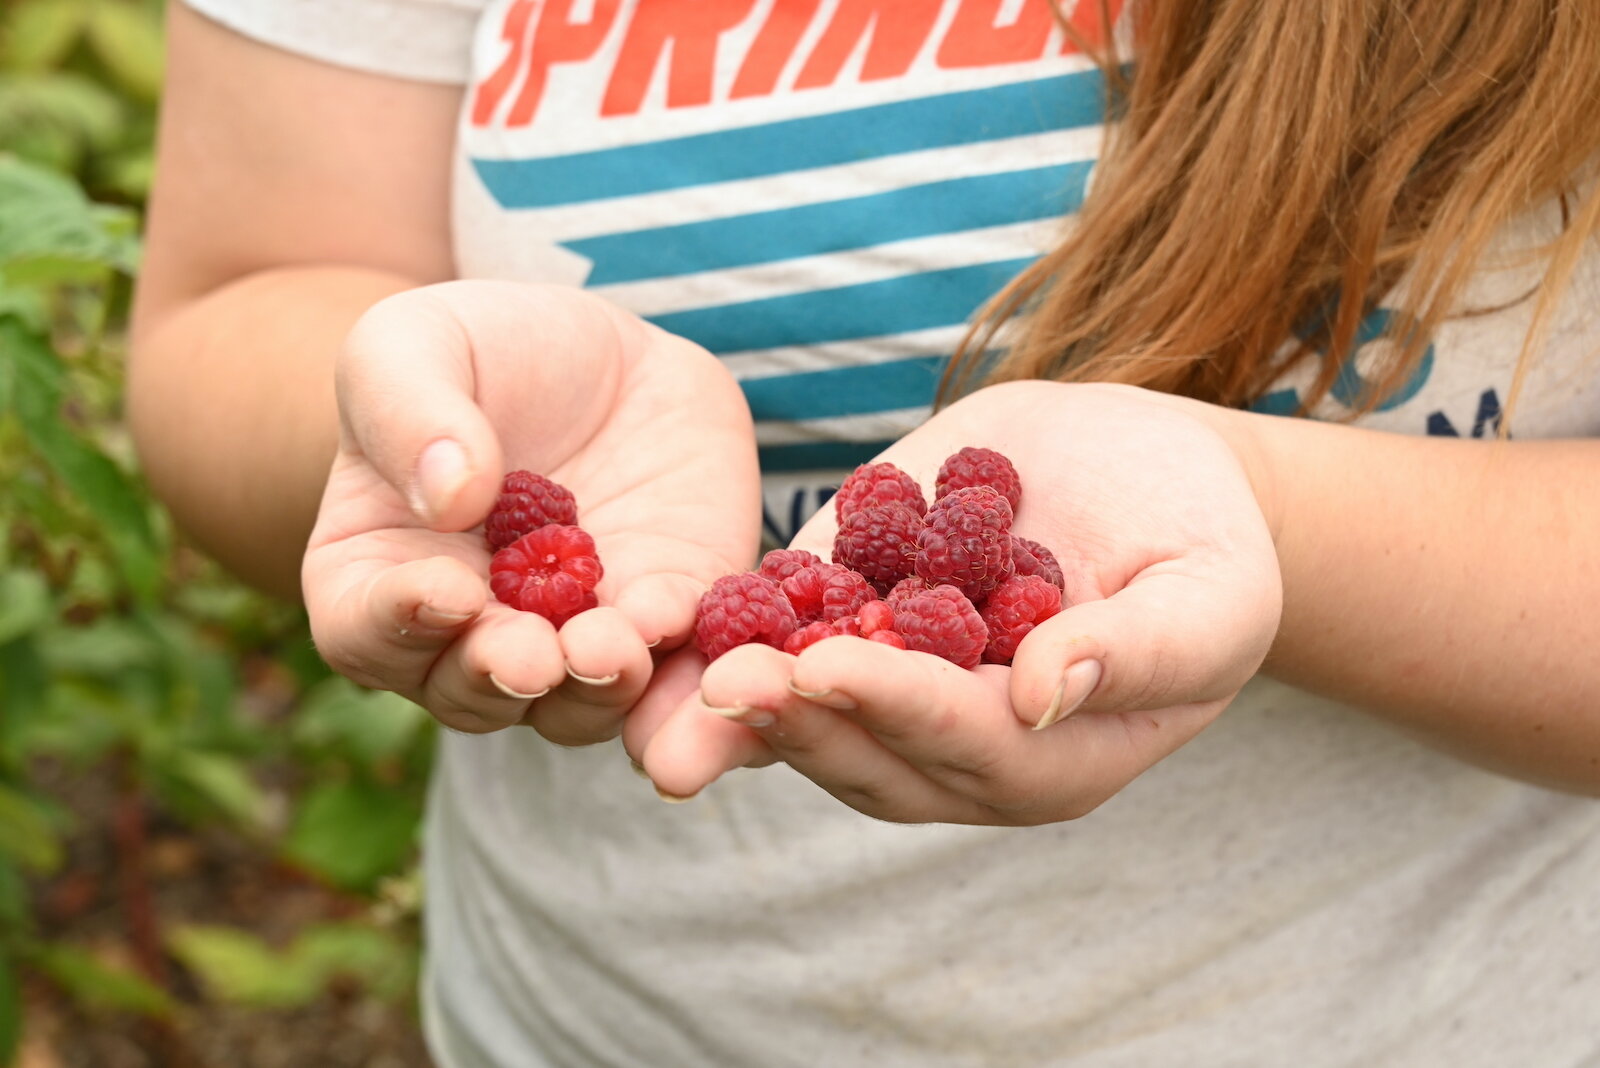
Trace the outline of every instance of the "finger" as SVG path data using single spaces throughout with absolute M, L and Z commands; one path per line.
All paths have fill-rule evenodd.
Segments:
M 644 691 L 654 670 L 649 650 L 627 619 L 611 607 L 602 607 L 583 612 L 564 623 L 558 634 L 567 676 L 557 687 L 533 704 L 526 722 L 551 742 L 569 746 L 590 745 L 616 736 L 624 716 Z
M 643 755 L 651 740 L 665 722 L 689 699 L 698 695 L 701 677 L 708 662 L 696 648 L 682 648 L 663 658 L 656 666 L 645 692 L 625 719 L 621 735 L 624 747 L 635 764 L 641 763 Z
M 423 686 L 422 703 L 443 725 L 472 734 L 493 731 L 522 722 L 533 701 L 567 680 L 565 663 L 555 628 L 545 619 L 532 613 L 489 609 L 475 626 L 469 629 L 437 659 Z
M 642 749 L 639 759 L 658 788 L 667 794 L 682 797 L 692 796 L 727 772 L 739 767 L 772 762 L 772 751 L 750 726 L 735 720 L 731 714 L 738 710 L 751 714 L 771 716 L 800 699 L 785 687 L 791 657 L 767 646 L 753 644 L 734 648 L 707 667 L 693 690 L 682 695 L 676 707 L 662 719 Z
M 307 581 L 306 598 L 314 645 L 329 666 L 361 684 L 376 688 L 412 693 L 419 689 L 436 659 L 485 608 L 486 593 L 482 578 L 463 562 L 447 557 L 431 557 L 396 565 L 374 563 L 350 569 L 337 577 L 345 582 L 341 588 L 328 581 Z
M 1011 702 L 1022 721 L 1046 726 L 1078 711 L 1148 710 L 1221 699 L 1237 691 L 1259 667 L 1276 632 L 1279 600 L 1275 595 L 1277 573 L 1248 575 L 1232 565 L 1209 570 L 1203 561 L 1173 561 L 1148 569 L 1111 597 L 1070 606 L 1029 633 L 1018 648 L 1011 676 Z
M 692 634 L 698 603 L 707 585 L 683 574 L 659 573 L 642 576 L 618 592 L 613 606 L 626 617 L 650 648 L 674 649 L 684 644 Z
M 482 520 L 492 506 L 502 473 L 502 454 L 498 438 L 475 398 L 476 387 L 471 344 L 467 331 L 447 301 L 426 289 L 407 292 L 379 302 L 365 313 L 347 337 L 337 365 L 336 381 L 343 432 L 342 448 L 363 455 L 384 479 L 405 495 L 417 517 L 434 530 L 464 531 Z

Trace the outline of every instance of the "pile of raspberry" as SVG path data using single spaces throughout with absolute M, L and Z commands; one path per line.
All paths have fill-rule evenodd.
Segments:
M 598 606 L 594 590 L 604 572 L 592 537 L 578 526 L 575 499 L 570 491 L 544 476 L 518 469 L 505 476 L 496 503 L 485 523 L 485 539 L 491 553 L 490 586 L 497 599 L 517 609 L 542 615 L 558 627 L 580 612 Z
M 711 660 L 741 644 L 762 643 L 794 654 L 827 637 L 850 635 L 939 656 L 967 669 L 982 662 L 1009 665 L 1023 636 L 1063 608 L 1064 575 L 1053 554 L 1044 546 L 1011 533 L 1012 518 L 1021 498 L 1020 479 L 1012 462 L 993 450 L 969 447 L 948 458 L 939 470 L 931 506 L 914 478 L 891 463 L 863 464 L 847 478 L 834 498 L 839 526 L 830 563 L 800 549 L 768 552 L 756 571 L 719 578 L 699 603 L 695 644 Z

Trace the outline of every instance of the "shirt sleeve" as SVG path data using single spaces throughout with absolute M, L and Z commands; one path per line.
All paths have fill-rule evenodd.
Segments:
M 464 84 L 468 79 L 473 31 L 489 0 L 184 0 L 190 7 L 221 24 L 252 39 L 317 60 L 372 73 L 442 84 Z

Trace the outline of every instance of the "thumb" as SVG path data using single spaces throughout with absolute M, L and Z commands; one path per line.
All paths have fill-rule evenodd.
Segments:
M 502 452 L 497 435 L 477 401 L 472 348 L 466 328 L 445 301 L 426 288 L 402 293 L 377 303 L 364 314 L 347 337 L 337 365 L 336 383 L 341 422 L 341 451 L 360 455 L 391 485 L 404 496 L 419 519 L 435 531 L 459 531 L 477 524 L 491 509 L 501 480 Z
M 1158 709 L 1231 698 L 1258 669 L 1275 635 L 1281 608 L 1281 584 L 1275 569 L 1252 583 L 1231 567 L 1225 576 L 1195 574 L 1182 570 L 1184 561 L 1169 561 L 1145 571 L 1112 597 L 1072 605 L 1029 632 L 1017 650 L 1010 682 L 1012 702 L 1020 718 L 1041 728 L 1080 711 L 1117 712 Z

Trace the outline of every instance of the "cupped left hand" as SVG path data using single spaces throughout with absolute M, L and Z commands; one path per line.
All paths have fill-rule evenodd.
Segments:
M 733 768 L 784 761 L 852 808 L 889 821 L 1024 825 L 1076 818 L 1091 811 L 1212 722 L 1260 666 L 1277 631 L 1283 587 L 1269 527 L 1250 477 L 1251 440 L 1235 432 L 1226 411 L 1129 387 L 1029 382 L 990 387 L 948 407 L 883 454 L 930 490 L 941 461 L 964 446 L 993 447 L 1015 462 L 1024 490 L 1012 530 L 1052 548 L 1065 571 L 1067 608 L 1026 635 L 1012 665 L 963 669 L 936 657 L 845 636 L 823 640 L 796 657 L 759 644 L 737 648 L 709 665 L 691 648 L 664 664 L 624 728 L 624 742 L 665 796 L 690 797 Z M 836 525 L 829 506 L 804 527 L 794 544 L 829 559 Z

